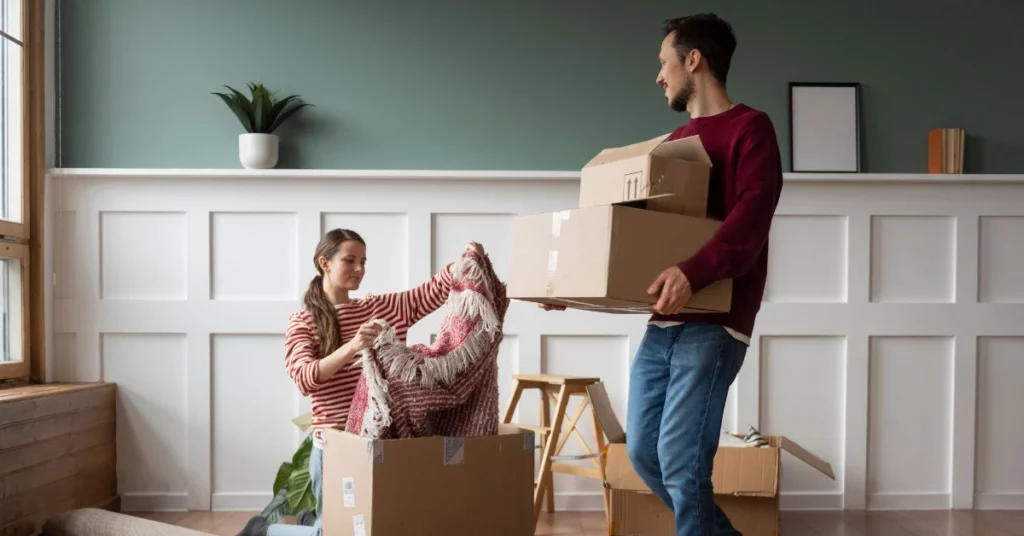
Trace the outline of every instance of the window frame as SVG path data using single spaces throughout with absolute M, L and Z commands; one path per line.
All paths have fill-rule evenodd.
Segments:
M 20 261 L 21 277 L 21 290 L 20 294 L 21 306 L 21 357 L 19 361 L 10 361 L 0 362 L 0 380 L 20 380 L 30 377 L 32 365 L 31 339 L 32 309 L 29 280 L 31 271 L 30 249 L 28 245 L 10 242 L 1 242 L 0 247 L 0 259 Z M 2 323 L 9 325 L 9 320 Z M 10 297 L 14 297 L 13 292 Z M 8 334 L 4 334 L 5 339 Z
M 0 362 L 0 383 L 45 383 L 45 292 L 43 266 L 42 224 L 45 172 L 45 102 L 47 89 L 45 75 L 45 32 L 46 2 L 35 0 L 20 0 L 21 14 L 21 68 L 22 124 L 20 130 L 22 137 L 21 222 L 0 219 L 0 257 L 16 259 L 21 263 L 21 290 L 11 295 L 21 300 L 22 329 L 21 354 L 19 361 Z

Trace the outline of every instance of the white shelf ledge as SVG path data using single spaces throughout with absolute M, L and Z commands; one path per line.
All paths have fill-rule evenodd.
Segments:
M 332 169 L 285 169 L 253 170 L 229 168 L 211 169 L 179 168 L 56 168 L 48 170 L 48 174 L 57 177 L 178 178 L 287 179 L 378 179 L 411 180 L 433 179 L 446 180 L 498 180 L 527 181 L 537 180 L 566 181 L 579 180 L 579 171 L 489 170 L 478 170 Z M 899 173 L 783 173 L 786 182 L 896 183 L 1024 183 L 1024 174 L 951 174 Z

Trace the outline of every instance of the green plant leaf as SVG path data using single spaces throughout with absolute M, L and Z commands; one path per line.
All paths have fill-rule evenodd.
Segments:
M 253 118 L 253 132 L 258 133 L 264 132 L 264 125 L 263 121 L 264 115 L 263 106 L 264 102 L 262 98 L 254 95 L 252 104 L 253 108 L 252 116 Z
M 267 131 L 269 133 L 274 131 L 299 110 L 305 107 L 314 105 L 307 103 L 300 103 L 296 101 L 293 101 L 291 106 L 287 105 L 284 108 Z
M 248 132 L 252 132 L 252 125 L 247 108 L 246 104 L 241 104 L 235 99 L 223 93 L 216 93 L 212 93 L 221 98 L 240 121 L 244 129 Z
M 259 97 L 257 98 L 259 123 L 261 128 L 260 132 L 267 132 L 267 128 L 271 125 L 273 119 L 270 115 L 273 108 L 273 105 L 267 92 L 264 91 L 260 93 Z
M 316 508 L 316 499 L 311 488 L 311 476 L 309 472 L 309 465 L 313 444 L 312 434 L 308 434 L 293 455 L 291 463 L 292 471 L 288 474 L 287 481 L 285 485 L 289 512 L 293 515 L 297 514 L 300 510 Z
M 290 462 L 283 462 L 279 468 L 273 484 L 273 493 L 278 494 L 282 489 L 286 487 L 290 475 L 294 470 L 294 465 Z
M 294 515 L 303 509 L 308 509 L 313 510 L 316 506 L 316 499 L 313 493 L 311 482 L 311 476 L 307 468 L 305 471 L 294 471 L 290 474 L 286 488 L 286 492 L 289 512 Z
M 248 123 L 250 127 L 249 132 L 257 132 L 253 129 L 254 125 L 252 110 L 253 106 L 251 100 L 239 91 L 229 86 L 225 86 L 231 91 L 234 96 L 234 100 L 240 108 L 244 110 L 246 115 L 249 119 Z
M 281 518 L 290 515 L 288 510 L 286 490 L 283 489 L 274 496 L 269 504 L 262 510 L 260 514 L 268 523 L 273 524 L 277 523 Z

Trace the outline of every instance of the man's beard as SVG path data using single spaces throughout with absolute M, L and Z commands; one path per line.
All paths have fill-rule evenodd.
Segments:
M 695 86 L 692 78 L 687 80 L 679 94 L 668 103 L 671 109 L 677 112 L 685 112 L 688 103 L 692 98 L 695 92 Z

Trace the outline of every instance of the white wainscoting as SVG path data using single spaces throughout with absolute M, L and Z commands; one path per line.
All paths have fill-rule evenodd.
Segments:
M 502 275 L 508 273 L 511 215 L 575 207 L 579 174 L 538 172 L 135 170 L 57 170 L 50 175 L 48 263 L 54 274 L 49 372 L 53 380 L 118 382 L 119 483 L 125 509 L 260 509 L 267 503 L 277 464 L 289 458 L 300 436 L 289 420 L 309 407 L 283 372 L 282 339 L 288 314 L 297 309 L 313 269 L 311 254 L 323 229 L 341 226 L 357 229 L 369 241 L 368 293 L 415 286 L 454 258 L 468 240 L 483 242 Z M 770 281 L 752 345 L 728 405 L 726 424 L 734 432 L 755 424 L 765 433 L 788 435 L 833 464 L 835 483 L 787 456 L 782 485 L 785 508 L 1024 508 L 1024 427 L 1019 417 L 1024 399 L 1024 176 L 789 175 L 772 234 Z M 547 313 L 517 302 L 509 310 L 501 358 L 501 397 L 508 400 L 512 374 L 544 372 L 597 375 L 606 381 L 616 411 L 625 419 L 629 364 L 644 330 L 644 317 L 575 312 Z M 598 483 L 558 474 L 556 486 L 558 508 L 600 509 Z M 440 319 L 439 311 L 410 331 L 410 342 L 428 342 Z M 521 422 L 536 424 L 539 405 L 533 396 L 522 402 Z

